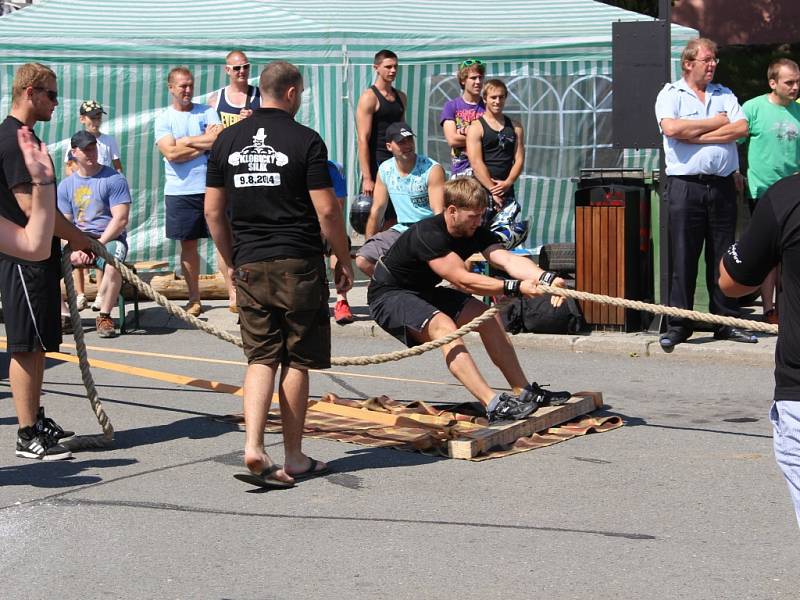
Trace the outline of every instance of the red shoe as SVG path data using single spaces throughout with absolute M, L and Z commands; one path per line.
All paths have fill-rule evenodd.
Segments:
M 334 318 L 336 322 L 341 325 L 352 323 L 354 319 L 349 305 L 347 300 L 340 300 L 335 303 L 334 310 Z

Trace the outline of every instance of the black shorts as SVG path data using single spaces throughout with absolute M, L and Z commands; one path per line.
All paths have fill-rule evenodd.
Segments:
M 439 286 L 423 292 L 377 285 L 371 285 L 368 291 L 368 302 L 371 316 L 379 326 L 408 347 L 418 346 L 421 342 L 409 334 L 410 331 L 419 334 L 436 314 L 442 312 L 456 322 L 465 305 L 474 297 L 456 289 Z
M 165 195 L 166 211 L 165 210 L 166 220 L 165 232 L 168 239 L 185 241 L 206 238 L 210 237 L 204 214 L 204 193 L 187 195 Z
M 0 259 L 0 295 L 2 301 L 8 352 L 57 352 L 62 341 L 60 313 L 61 301 L 60 279 L 61 275 L 61 264 L 54 260 L 33 264 L 22 264 L 5 259 Z
M 321 369 L 330 367 L 331 347 L 331 333 L 328 303 L 329 289 L 323 260 L 321 256 L 310 258 L 286 258 L 249 263 L 235 269 L 236 298 L 239 311 L 241 335 L 245 354 L 249 364 L 281 364 L 300 369 Z

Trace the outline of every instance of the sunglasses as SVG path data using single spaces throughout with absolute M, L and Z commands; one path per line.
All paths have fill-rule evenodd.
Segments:
M 51 102 L 56 102 L 58 97 L 57 91 L 51 90 L 43 87 L 35 86 L 34 85 L 33 89 L 39 91 L 44 91 L 46 95 Z
M 234 72 L 238 72 L 242 70 L 249 70 L 250 68 L 250 63 L 245 63 L 241 65 L 228 65 Z
M 480 66 L 484 65 L 484 62 L 478 59 L 467 59 L 461 63 L 461 67 L 468 67 L 473 66 L 475 65 Z

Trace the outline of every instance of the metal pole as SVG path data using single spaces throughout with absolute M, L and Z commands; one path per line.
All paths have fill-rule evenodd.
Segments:
M 667 305 L 669 297 L 670 270 L 669 251 L 669 213 L 665 198 L 666 177 L 665 168 L 665 154 L 662 146 L 659 152 L 659 238 L 660 294 L 659 300 L 662 305 Z M 666 56 L 664 78 L 665 83 L 671 81 L 671 12 L 672 4 L 671 0 L 659 0 L 659 20 L 665 23 L 666 30 L 664 51 Z M 654 333 L 660 333 L 664 328 L 664 317 L 659 315 L 652 320 L 649 330 Z

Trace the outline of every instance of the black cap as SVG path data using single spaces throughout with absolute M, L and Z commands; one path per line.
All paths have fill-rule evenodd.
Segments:
M 406 138 L 411 137 L 415 135 L 407 123 L 401 121 L 390 124 L 386 129 L 386 137 L 387 141 L 399 142 Z
M 79 112 L 81 116 L 85 115 L 90 117 L 94 117 L 98 116 L 102 114 L 107 114 L 103 109 L 101 104 L 94 100 L 87 100 L 81 104 Z
M 97 140 L 95 136 L 87 131 L 81 130 L 74 134 L 71 138 L 71 148 L 77 148 L 84 149 L 89 145 L 97 143 Z

